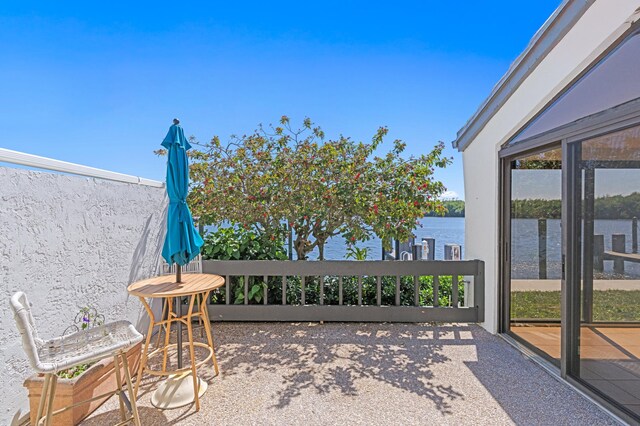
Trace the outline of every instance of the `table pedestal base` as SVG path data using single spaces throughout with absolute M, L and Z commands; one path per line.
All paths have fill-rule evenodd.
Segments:
M 159 385 L 157 390 L 153 394 L 151 398 L 152 405 L 161 409 L 173 409 L 185 406 L 194 403 L 195 399 L 193 380 L 193 376 L 191 372 L 184 373 L 170 376 L 163 382 Z M 197 377 L 198 383 L 198 399 L 206 392 L 208 386 L 207 382 Z

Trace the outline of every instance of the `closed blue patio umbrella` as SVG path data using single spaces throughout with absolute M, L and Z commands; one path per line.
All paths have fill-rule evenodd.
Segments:
M 186 202 L 186 198 L 188 194 L 189 178 L 189 172 L 187 152 L 191 147 L 178 120 L 174 118 L 173 123 L 161 145 L 167 149 L 168 153 L 166 181 L 166 189 L 169 199 L 167 223 L 167 232 L 162 252 L 163 257 L 169 265 L 177 264 L 176 282 L 181 282 L 181 267 L 198 255 L 203 244 L 203 240 L 194 226 L 191 213 Z
M 189 172 L 187 152 L 191 147 L 185 136 L 178 119 L 175 119 L 161 145 L 167 149 L 167 160 L 166 189 L 169 199 L 169 203 L 167 219 L 167 231 L 162 252 L 163 257 L 169 265 L 176 263 L 176 282 L 181 283 L 181 268 L 198 255 L 203 244 L 203 240 L 194 226 L 191 214 L 186 201 L 189 184 Z M 167 381 L 155 391 L 158 395 L 157 400 L 161 402 L 165 408 L 172 408 L 172 396 L 176 391 L 173 382 Z M 178 368 L 182 368 L 182 322 L 177 320 L 177 354 Z M 182 318 L 182 304 L 180 298 L 176 298 L 175 304 L 178 318 Z M 195 376 L 192 380 L 200 380 Z M 168 395 L 168 401 L 164 399 Z

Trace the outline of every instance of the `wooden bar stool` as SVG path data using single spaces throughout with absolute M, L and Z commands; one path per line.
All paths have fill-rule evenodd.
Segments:
M 200 407 L 199 394 L 206 390 L 206 382 L 201 382 L 197 377 L 197 368 L 211 360 L 213 364 L 215 375 L 219 373 L 206 301 L 208 300 L 212 291 L 224 286 L 224 280 L 221 276 L 210 274 L 183 274 L 180 283 L 175 282 L 175 277 L 167 275 L 148 279 L 131 284 L 128 289 L 129 293 L 139 298 L 150 318 L 148 331 L 143 349 L 134 392 L 136 396 L 144 373 L 159 376 L 175 376 L 190 372 L 193 379 L 193 401 L 197 412 Z M 170 330 L 173 323 L 177 325 L 177 332 L 181 337 L 181 327 L 184 323 L 187 327 L 190 366 L 183 367 L 181 360 L 181 345 L 177 343 L 170 344 Z M 147 299 L 163 298 L 167 307 L 167 318 L 156 318 Z M 206 335 L 207 343 L 196 342 L 193 338 L 193 328 L 192 323 L 194 319 L 201 319 Z M 150 351 L 150 344 L 153 328 L 157 326 L 165 330 L 164 343 Z M 161 396 L 157 390 L 152 399 L 152 403 L 159 408 L 176 408 L 186 404 L 179 402 L 172 404 L 170 400 L 157 403 Z M 168 351 L 173 348 L 178 351 L 178 368 L 174 370 L 167 370 Z M 154 370 L 148 367 L 150 358 L 161 353 L 163 357 L 161 370 Z M 196 346 L 207 349 L 207 354 L 204 359 L 196 360 L 195 351 Z M 184 315 L 180 315 L 182 301 L 186 296 L 189 302 L 187 311 Z

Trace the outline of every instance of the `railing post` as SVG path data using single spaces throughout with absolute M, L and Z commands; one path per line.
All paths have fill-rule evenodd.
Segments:
M 439 304 L 439 276 L 434 274 L 432 283 L 433 287 L 433 306 L 438 308 Z
M 287 304 L 286 293 L 287 281 L 287 277 L 288 276 L 284 275 L 282 277 L 282 305 L 286 305 Z
M 474 304 L 477 309 L 477 322 L 480 323 L 484 322 L 485 318 L 485 276 L 484 271 L 485 267 L 484 262 L 480 260 L 476 260 L 477 267 L 476 272 L 474 276 Z
M 244 277 L 244 304 L 247 305 L 248 305 L 248 299 L 249 277 L 250 276 L 246 275 Z
M 465 278 L 467 277 L 463 277 L 464 279 L 460 282 L 463 284 L 464 296 L 462 306 L 466 308 L 471 307 L 472 307 L 471 303 L 473 295 L 473 289 L 470 284 L 470 281 Z
M 458 308 L 459 306 L 459 279 L 457 274 L 453 274 L 452 277 L 452 307 L 454 308 Z
M 266 305 L 267 305 L 268 293 L 268 277 L 266 274 L 264 277 L 264 283 L 263 304 Z

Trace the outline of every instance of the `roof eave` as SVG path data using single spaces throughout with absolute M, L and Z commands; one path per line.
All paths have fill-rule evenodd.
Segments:
M 596 0 L 564 0 L 561 4 L 532 38 L 526 48 L 511 65 L 506 73 L 493 88 L 487 99 L 483 102 L 475 113 L 457 133 L 457 137 L 452 143 L 453 147 L 463 152 L 496 113 L 550 52 L 562 39 Z

